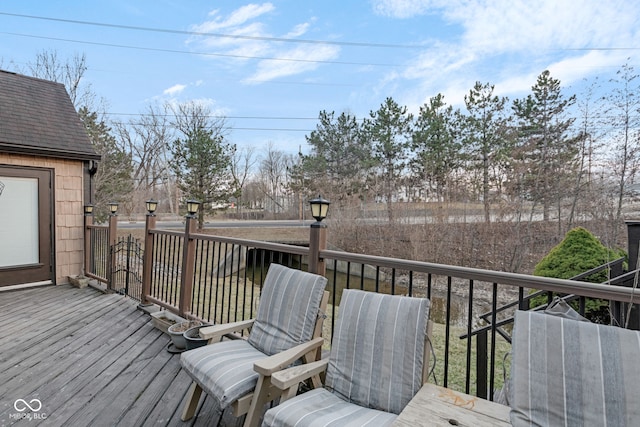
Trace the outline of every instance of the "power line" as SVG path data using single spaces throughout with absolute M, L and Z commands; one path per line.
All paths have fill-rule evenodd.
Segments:
M 323 40 L 301 39 L 283 38 L 260 36 L 234 35 L 229 34 L 202 32 L 181 30 L 125 25 L 87 21 L 29 15 L 1 12 L 0 15 L 19 17 L 23 18 L 43 20 L 93 26 L 105 27 L 139 31 L 154 32 L 209 37 L 237 39 L 243 40 L 264 41 L 311 44 L 322 44 L 344 46 L 350 46 L 380 48 L 419 49 L 424 47 L 417 45 L 383 44 L 364 42 L 332 41 Z
M 315 131 L 315 129 L 309 129 L 287 128 L 267 128 L 249 127 L 245 127 L 225 126 L 224 129 L 231 131 L 237 130 L 248 131 L 269 131 L 292 132 L 302 132 L 309 133 Z M 130 122 L 112 121 L 111 120 L 111 124 L 127 125 L 150 126 L 157 127 L 163 125 L 159 124 L 154 124 Z M 170 124 L 164 124 L 168 127 L 175 128 L 175 126 Z
M 275 37 L 240 35 L 182 30 L 171 29 L 152 27 L 134 26 L 101 22 L 78 20 L 21 14 L 5 12 L 0 12 L 0 15 L 31 19 L 68 23 L 79 25 L 83 25 L 139 31 L 196 36 L 258 41 L 265 41 L 289 43 L 316 44 L 376 48 L 407 49 L 425 49 L 425 45 L 388 44 L 382 43 L 360 42 L 306 39 L 281 38 Z M 640 50 L 640 47 L 583 47 L 581 48 L 557 48 L 549 49 L 549 51 L 627 51 Z
M 216 114 L 208 115 L 205 116 L 210 118 L 233 119 L 245 119 L 268 120 L 318 120 L 318 117 L 288 117 L 266 116 L 232 116 Z M 105 115 L 121 116 L 129 116 L 150 117 L 154 116 L 159 117 L 177 117 L 177 114 L 171 114 L 131 113 L 107 112 L 106 111 Z
M 309 63 L 319 63 L 345 65 L 372 66 L 395 67 L 400 66 L 395 64 L 375 63 L 366 63 L 341 61 L 316 60 L 293 58 L 261 57 L 256 56 L 227 54 L 206 52 L 194 52 L 181 50 L 145 47 L 86 41 L 34 35 L 8 32 L 0 32 L 0 34 L 57 41 L 92 45 L 110 47 L 158 52 L 197 55 L 247 59 L 270 60 L 277 61 L 298 62 Z

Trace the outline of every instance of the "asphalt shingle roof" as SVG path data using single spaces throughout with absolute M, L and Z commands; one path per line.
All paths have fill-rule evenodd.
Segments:
M 0 152 L 18 153 L 79 160 L 99 160 L 100 156 L 95 151 L 63 84 L 17 74 L 0 70 Z

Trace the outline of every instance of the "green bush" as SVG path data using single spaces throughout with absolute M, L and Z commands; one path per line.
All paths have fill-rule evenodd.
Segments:
M 533 274 L 538 276 L 569 279 L 596 267 L 600 266 L 621 257 L 626 257 L 626 253 L 621 249 L 616 250 L 605 247 L 592 233 L 581 227 L 577 227 L 568 232 L 562 242 L 553 248 L 536 266 Z M 593 299 L 587 299 L 585 316 L 591 320 L 600 323 L 609 323 L 609 309 L 607 300 Z M 580 280 L 597 284 L 608 280 L 609 270 L 605 269 Z M 547 303 L 547 297 L 543 295 L 532 299 L 532 307 Z

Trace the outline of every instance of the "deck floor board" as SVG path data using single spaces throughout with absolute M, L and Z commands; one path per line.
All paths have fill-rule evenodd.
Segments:
M 167 352 L 169 337 L 153 327 L 150 316 L 137 309 L 136 302 L 118 294 L 104 294 L 92 288 L 79 289 L 65 285 L 61 285 L 0 292 L 0 321 L 4 326 L 0 333 L 0 427 L 23 423 L 14 405 L 19 398 L 29 402 L 37 398 L 43 405 L 37 416 L 47 416 L 37 425 L 58 426 L 197 426 L 216 425 L 222 416 L 214 399 L 207 397 L 201 403 L 196 417 L 186 423 L 180 420 L 183 405 L 191 380 L 180 368 L 179 355 Z M 220 426 L 236 426 L 242 423 L 226 411 L 220 422 Z

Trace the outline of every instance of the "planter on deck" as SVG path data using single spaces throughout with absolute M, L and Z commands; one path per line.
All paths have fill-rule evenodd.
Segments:
M 184 322 L 176 323 L 168 328 L 168 332 L 171 337 L 174 347 L 178 350 L 182 350 L 186 348 L 186 340 L 184 336 L 184 332 L 194 327 L 203 325 L 202 321 L 186 321 Z
M 184 332 L 184 336 L 186 343 L 186 349 L 191 350 L 208 344 L 208 340 L 200 337 L 200 329 L 204 327 L 211 326 L 209 325 L 201 325 L 199 326 L 193 327 Z
M 88 286 L 90 279 L 90 278 L 80 275 L 77 275 L 73 276 L 68 276 L 69 282 L 74 286 L 80 288 L 84 288 Z
M 168 334 L 168 328 L 173 325 L 177 323 L 185 322 L 185 319 L 169 311 L 164 310 L 162 311 L 158 311 L 151 314 L 153 325 L 158 329 L 167 334 Z

